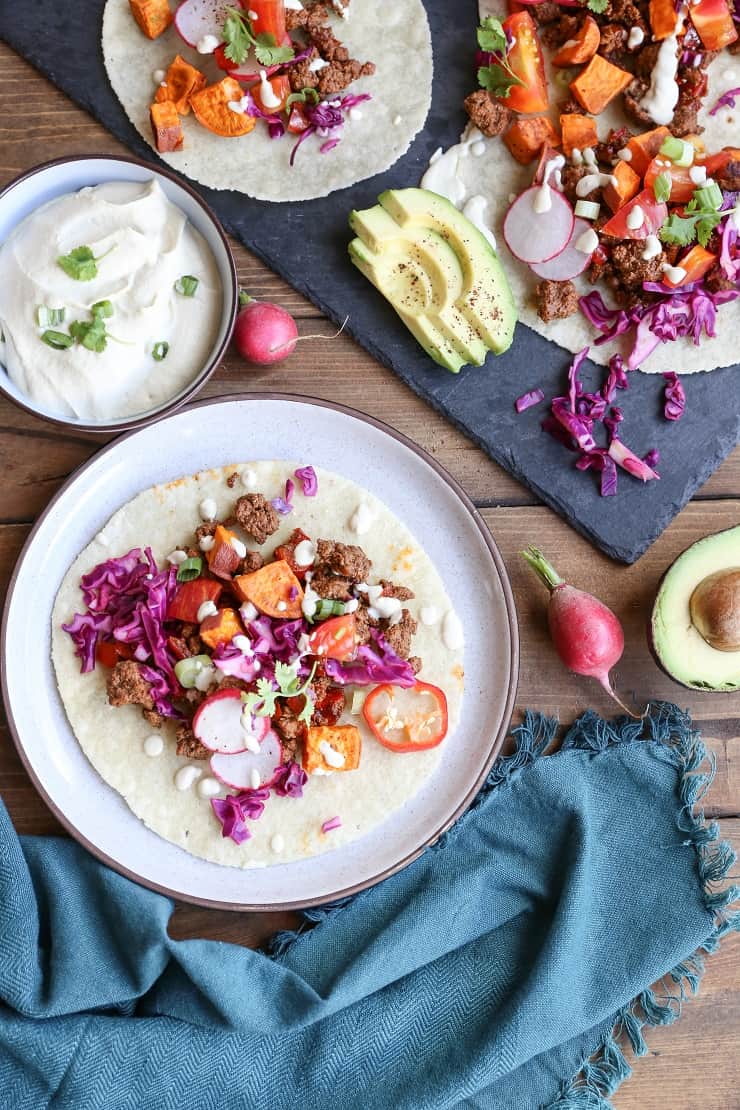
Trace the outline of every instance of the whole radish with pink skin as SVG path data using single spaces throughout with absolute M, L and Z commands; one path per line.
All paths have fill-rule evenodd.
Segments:
M 243 306 L 237 318 L 234 330 L 234 342 L 241 356 L 256 365 L 265 366 L 282 361 L 290 355 L 295 348 L 298 337 L 298 330 L 295 320 L 286 310 L 279 306 L 268 302 L 258 302 L 243 292 L 240 295 L 240 302 Z
M 621 659 L 624 649 L 624 632 L 616 615 L 597 598 L 563 581 L 541 552 L 534 545 L 520 553 L 550 592 L 548 615 L 550 633 L 560 659 L 568 669 L 577 674 L 595 678 L 624 711 L 632 717 L 636 716 L 618 697 L 611 684 L 610 671 Z

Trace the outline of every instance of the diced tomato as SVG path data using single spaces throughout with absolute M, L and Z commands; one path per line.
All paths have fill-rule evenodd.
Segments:
M 603 234 L 620 239 L 628 238 L 640 240 L 646 239 L 650 234 L 656 234 L 666 219 L 668 214 L 667 204 L 657 202 L 651 188 L 646 188 L 619 209 L 607 222 L 601 229 Z M 636 228 L 629 227 L 627 220 L 630 213 L 639 206 L 642 211 L 643 220 L 640 226 Z
M 668 159 L 659 155 L 650 162 L 645 174 L 645 188 L 652 190 L 655 181 L 661 173 L 668 173 L 672 182 L 669 200 L 672 204 L 684 203 L 690 200 L 697 185 L 691 180 L 690 173 L 691 167 L 681 167 L 668 163 Z M 726 151 L 721 151 L 703 158 L 697 156 L 693 165 L 705 167 L 708 179 L 720 172 L 730 160 L 730 154 Z
M 286 543 L 279 546 L 275 549 L 274 556 L 275 560 L 285 560 L 298 579 L 303 579 L 311 564 L 302 565 L 298 564 L 295 559 L 295 549 L 298 544 L 310 539 L 300 528 L 296 528 Z
M 379 685 L 367 696 L 363 708 L 364 719 L 379 742 L 391 751 L 408 752 L 429 749 L 441 743 L 448 731 L 448 713 L 446 696 L 440 688 L 431 684 L 419 681 L 407 689 L 398 689 L 388 684 Z
M 351 613 L 327 620 L 318 625 L 309 638 L 309 649 L 312 655 L 343 661 L 353 658 L 356 652 L 356 623 L 354 614 Z
M 97 644 L 96 653 L 96 661 L 106 667 L 113 668 L 120 660 L 130 660 L 133 656 L 133 649 L 126 643 L 115 641 L 101 641 Z
M 213 56 L 216 63 L 222 71 L 227 72 L 236 67 L 233 61 L 226 57 L 225 51 L 226 49 L 226 44 L 220 44 L 214 51 Z
M 276 114 L 281 112 L 284 108 L 288 97 L 291 93 L 291 88 L 289 78 L 285 75 L 276 75 L 268 79 L 268 83 L 272 90 L 275 97 L 279 99 L 280 103 L 275 106 L 268 106 L 264 104 L 260 94 L 261 84 L 254 85 L 250 90 L 258 107 L 269 114 Z
M 305 103 L 297 102 L 291 106 L 287 126 L 288 133 L 299 134 L 305 131 L 309 125 L 309 120 Z
M 329 689 L 325 695 L 316 702 L 312 721 L 315 725 L 325 726 L 332 726 L 338 723 L 345 706 L 345 695 L 342 689 L 334 687 Z
M 186 623 L 197 623 L 199 607 L 206 601 L 217 603 L 223 589 L 222 584 L 212 579 L 199 578 L 188 582 L 182 583 L 169 606 L 166 616 L 166 620 L 179 620 Z
M 515 43 L 506 56 L 512 70 L 525 84 L 512 86 L 508 97 L 502 99 L 503 104 L 515 111 L 525 113 L 536 113 L 545 111 L 548 107 L 549 101 L 543 54 L 537 33 L 535 22 L 527 11 L 513 13 L 503 21 L 504 30 L 508 30 Z
M 285 5 L 283 0 L 246 0 L 242 0 L 241 7 L 249 12 L 253 31 L 255 35 L 267 33 L 272 34 L 278 44 L 283 43 L 286 37 Z
M 172 656 L 177 660 L 181 660 L 189 657 L 191 653 L 185 640 L 180 637 L 174 636 L 168 636 L 166 641 L 167 645 L 167 649 Z
M 689 11 L 690 18 L 707 51 L 718 51 L 738 40 L 738 31 L 734 24 L 727 0 L 699 0 L 690 6 Z
M 699 280 L 710 270 L 717 260 L 717 255 L 697 244 L 690 249 L 686 255 L 677 262 L 676 266 L 686 270 L 685 276 L 676 282 L 671 281 L 666 274 L 663 279 L 666 285 L 676 288 Z

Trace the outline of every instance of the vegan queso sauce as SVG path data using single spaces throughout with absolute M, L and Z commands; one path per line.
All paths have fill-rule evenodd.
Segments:
M 0 248 L 0 325 L 4 341 L 0 346 L 0 359 L 13 383 L 39 406 L 63 415 L 98 421 L 128 417 L 160 405 L 176 395 L 203 369 L 213 346 L 221 318 L 223 291 L 214 258 L 202 236 L 193 228 L 182 211 L 167 199 L 158 182 L 110 182 L 58 197 L 24 219 Z

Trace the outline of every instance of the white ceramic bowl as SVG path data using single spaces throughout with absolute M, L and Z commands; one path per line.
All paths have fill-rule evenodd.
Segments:
M 156 179 L 169 200 L 184 212 L 191 224 L 204 238 L 215 259 L 223 290 L 221 317 L 217 335 L 205 364 L 194 366 L 191 380 L 184 389 L 155 408 L 128 417 L 92 423 L 40 407 L 11 381 L 4 368 L 0 365 L 0 390 L 20 407 L 51 422 L 80 430 L 106 432 L 129 430 L 173 412 L 197 393 L 221 360 L 231 337 L 238 309 L 238 282 L 235 264 L 224 232 L 216 216 L 197 193 L 173 173 L 136 159 L 105 155 L 92 158 L 79 156 L 60 159 L 40 165 L 12 181 L 0 194 L 0 243 L 4 242 L 18 224 L 41 206 L 60 196 L 110 181 L 144 182 Z

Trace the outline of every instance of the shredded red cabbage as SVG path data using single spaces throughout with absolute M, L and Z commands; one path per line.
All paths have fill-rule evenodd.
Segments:
M 723 276 L 728 280 L 735 281 L 740 278 L 740 253 L 738 249 L 738 230 L 733 219 L 729 218 L 724 221 L 721 237 L 720 265 Z
M 362 94 L 349 94 L 338 100 L 326 100 L 306 109 L 308 125 L 300 134 L 291 152 L 289 164 L 293 166 L 299 148 L 309 135 L 316 133 L 328 140 L 320 146 L 320 153 L 327 153 L 336 147 L 341 137 L 332 133 L 340 130 L 344 124 L 344 115 L 357 105 L 372 98 L 369 93 Z
M 278 497 L 271 500 L 270 504 L 282 515 L 286 515 L 293 511 L 292 497 L 294 492 L 295 484 L 291 479 L 287 479 L 285 487 L 285 493 L 284 497 Z
M 310 497 L 316 496 L 318 489 L 318 481 L 316 473 L 312 466 L 308 466 L 296 469 L 295 476 L 301 484 L 303 496 Z
M 718 113 L 722 107 L 735 108 L 736 100 L 740 95 L 740 86 L 727 91 L 718 98 L 713 108 L 709 110 L 709 115 L 713 116 Z
M 527 392 L 516 399 L 515 404 L 516 412 L 520 414 L 530 408 L 538 404 L 544 399 L 545 395 L 543 390 L 538 388 Z
M 309 779 L 306 773 L 294 760 L 282 765 L 277 771 L 272 783 L 272 788 L 277 795 L 298 798 L 302 796 L 304 787 Z
M 327 833 L 342 826 L 342 822 L 340 816 L 335 816 L 322 823 L 322 832 Z
M 157 568 L 151 549 L 134 548 L 122 557 L 106 560 L 80 579 L 80 588 L 89 612 L 75 615 L 70 623 L 61 626 L 72 638 L 83 673 L 89 673 L 95 667 L 95 653 L 100 636 L 130 645 L 136 660 L 149 665 L 141 670 L 143 677 L 151 683 L 155 709 L 164 716 L 181 717 L 170 701 L 180 690 L 174 672 L 173 661 L 168 654 L 164 626 L 167 609 L 177 589 L 176 567 L 172 566 L 160 572 Z
M 344 662 L 327 658 L 324 662 L 325 672 L 329 678 L 341 685 L 355 684 L 361 686 L 384 683 L 406 688 L 413 686 L 417 679 L 410 664 L 396 654 L 378 630 L 372 629 L 371 634 L 373 643 L 359 646 L 355 660 Z
M 222 826 L 222 836 L 233 840 L 237 844 L 241 844 L 252 836 L 244 821 L 259 819 L 263 813 L 265 803 L 270 797 L 269 787 L 262 787 L 258 789 L 249 789 L 235 795 L 228 795 L 224 798 L 215 798 L 211 800 L 212 809 Z
M 673 370 L 662 374 L 666 382 L 664 393 L 665 398 L 664 409 L 664 415 L 667 420 L 678 421 L 684 413 L 686 402 L 685 392 L 677 374 Z

